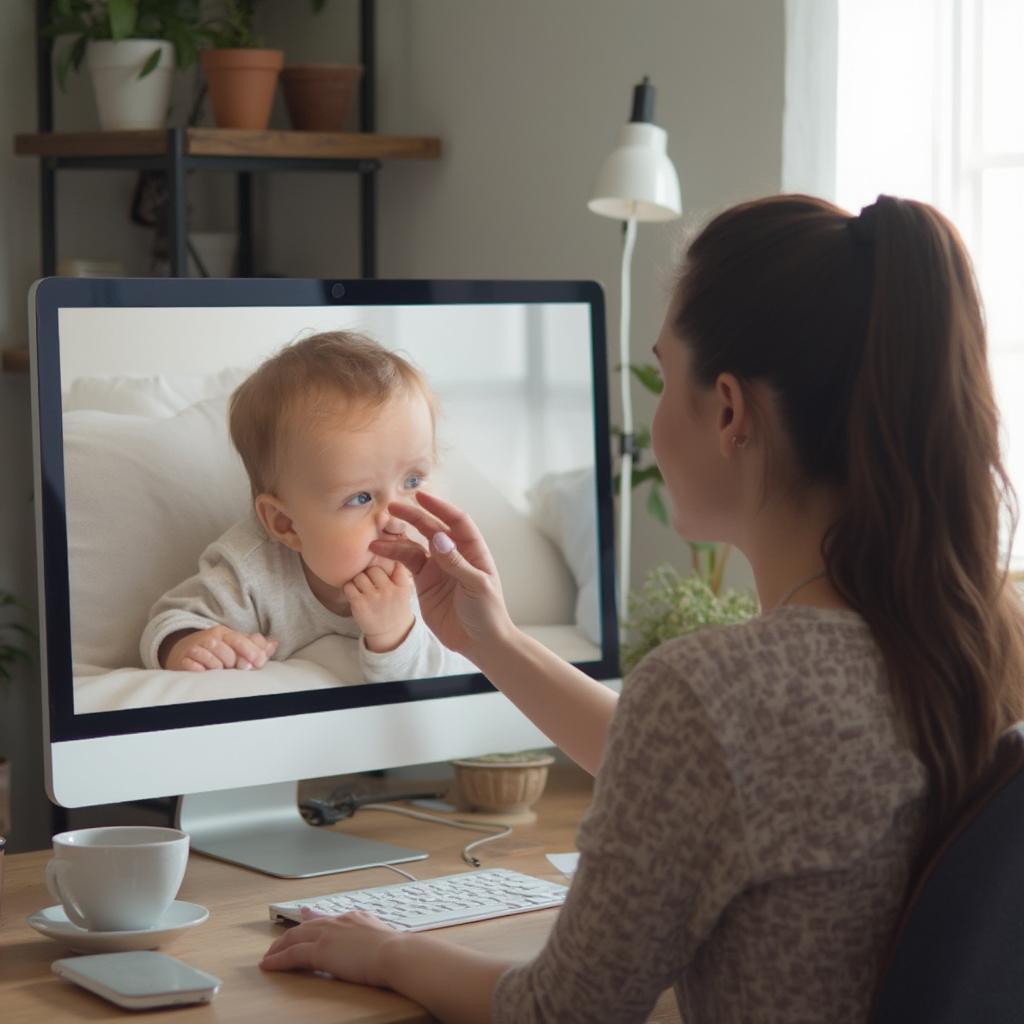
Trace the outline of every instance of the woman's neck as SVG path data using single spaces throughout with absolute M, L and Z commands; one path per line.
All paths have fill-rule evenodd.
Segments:
M 824 573 L 825 566 L 821 551 L 824 535 L 838 515 L 838 501 L 832 491 L 820 489 L 804 493 L 798 498 L 775 499 L 764 504 L 753 517 L 744 536 L 737 544 L 751 564 L 762 609 L 767 612 L 783 604 L 830 608 L 849 608 L 848 604 L 835 590 Z

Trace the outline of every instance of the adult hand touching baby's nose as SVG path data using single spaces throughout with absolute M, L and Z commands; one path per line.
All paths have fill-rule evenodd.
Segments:
M 411 525 L 425 537 L 431 538 L 429 551 L 412 539 L 376 540 L 369 547 L 375 554 L 401 562 L 413 575 L 424 620 L 444 645 L 472 659 L 513 630 L 504 601 L 496 566 L 482 536 L 470 517 L 459 508 L 425 491 L 416 491 L 417 506 L 394 502 L 388 509 L 395 517 Z

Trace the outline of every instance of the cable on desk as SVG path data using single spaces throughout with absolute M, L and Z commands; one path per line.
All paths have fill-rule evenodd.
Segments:
M 419 879 L 411 873 L 391 864 L 383 863 L 385 864 L 376 865 L 374 866 L 388 869 L 403 876 L 407 879 L 413 881 L 418 881 Z
M 471 831 L 488 833 L 485 837 L 471 842 L 464 847 L 461 855 L 464 862 L 475 868 L 481 867 L 481 861 L 475 856 L 471 856 L 470 851 L 481 845 L 509 835 L 512 831 L 511 826 L 475 824 L 463 821 L 447 819 L 405 808 L 394 807 L 385 804 L 370 803 L 362 805 L 361 810 L 374 810 L 404 815 L 420 820 Z

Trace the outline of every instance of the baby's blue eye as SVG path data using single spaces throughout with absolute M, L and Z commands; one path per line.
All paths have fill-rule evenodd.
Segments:
M 416 473 L 414 473 L 407 476 L 404 482 L 404 488 L 409 490 L 416 489 L 422 486 L 424 481 L 423 475 Z
M 371 495 L 367 492 L 359 492 L 348 499 L 344 502 L 345 507 L 360 507 L 370 503 L 372 499 Z

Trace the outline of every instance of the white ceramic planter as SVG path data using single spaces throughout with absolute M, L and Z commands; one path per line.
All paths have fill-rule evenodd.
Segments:
M 169 41 L 133 39 L 116 41 L 105 40 L 89 42 L 86 52 L 86 61 L 92 77 L 101 129 L 106 131 L 158 129 L 166 126 L 175 62 L 173 45 Z M 156 48 L 162 51 L 158 66 L 142 79 L 138 75 Z

